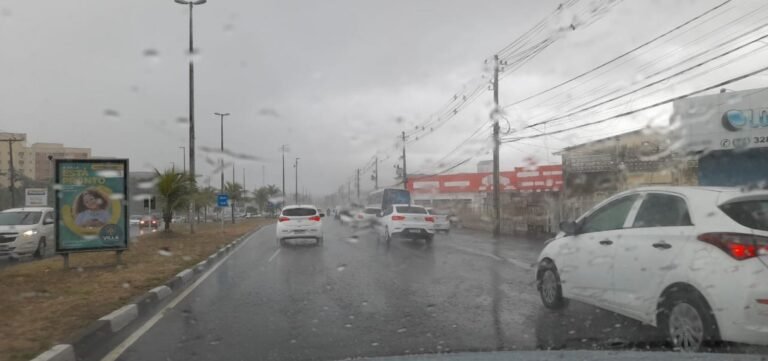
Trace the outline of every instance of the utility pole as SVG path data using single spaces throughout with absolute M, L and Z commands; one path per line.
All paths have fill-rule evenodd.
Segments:
M 174 0 L 176 3 L 189 6 L 189 66 L 189 126 L 189 155 L 190 171 L 192 182 L 196 182 L 195 151 L 195 130 L 194 126 L 195 122 L 194 111 L 194 62 L 193 57 L 195 52 L 193 42 L 193 7 L 196 5 L 201 5 L 207 2 L 207 0 Z M 194 224 L 191 220 L 194 207 L 194 199 L 190 204 L 188 210 L 188 219 L 190 227 L 190 233 L 194 233 Z
M 494 63 L 493 96 L 494 100 L 493 121 L 494 119 L 493 130 L 494 145 L 493 162 L 493 192 L 494 220 L 493 235 L 496 239 L 500 236 L 501 226 L 500 191 L 500 172 L 499 151 L 500 145 L 499 106 L 499 60 L 498 55 L 494 55 Z
M 286 197 L 285 176 L 285 153 L 287 150 L 287 145 L 283 144 L 281 147 L 282 155 L 282 191 L 283 205 L 285 205 L 286 201 Z
M 242 186 L 242 190 L 245 191 L 246 187 L 246 173 L 245 175 L 246 168 L 243 168 L 242 179 L 243 179 Z
M 262 186 L 266 186 L 265 180 L 266 176 L 265 177 L 266 172 L 265 169 L 265 165 L 262 165 Z
M 357 168 L 356 173 L 356 195 L 357 201 L 359 204 L 360 200 L 360 170 L 361 169 Z
M 186 148 L 185 146 L 181 146 L 178 148 L 182 149 L 183 157 L 182 155 L 183 163 L 183 171 L 186 175 Z
M 378 188 L 378 156 L 376 156 L 374 162 L 374 190 L 377 190 Z
M 9 152 L 9 188 L 11 196 L 11 208 L 15 208 L 15 170 L 13 162 L 13 142 L 20 141 L 19 139 L 11 138 L 12 139 L 1 140 L 8 142 Z
M 298 162 L 300 158 L 296 157 L 294 166 L 295 168 L 295 201 L 297 205 L 299 204 L 298 195 Z
M 233 224 L 235 224 L 235 213 L 234 215 L 235 208 L 234 199 L 233 199 L 235 195 L 230 193 L 231 216 L 232 225 Z M 232 173 L 232 193 L 233 191 L 233 194 L 236 188 L 235 166 L 233 162 Z
M 223 131 L 223 121 L 225 116 L 229 116 L 231 114 L 229 113 L 219 113 L 217 112 L 213 114 L 220 116 L 220 149 L 223 157 L 224 150 Z M 224 171 L 223 158 L 220 158 L 221 176 L 221 192 L 224 192 Z M 234 179 L 233 177 L 233 181 L 234 183 Z
M 405 131 L 402 131 L 402 145 L 403 171 L 402 169 L 403 177 L 403 183 L 404 189 L 408 190 L 407 189 L 407 181 L 408 181 L 406 164 L 406 138 Z

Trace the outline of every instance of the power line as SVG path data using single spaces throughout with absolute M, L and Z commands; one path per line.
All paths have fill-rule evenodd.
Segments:
M 606 122 L 610 120 L 627 116 L 639 112 L 653 108 L 695 95 L 703 92 L 721 87 L 753 76 L 762 72 L 768 70 L 768 66 L 734 78 L 732 78 L 708 87 L 675 97 L 630 111 L 619 114 L 595 121 L 581 124 L 573 127 L 561 129 L 540 134 L 523 137 L 503 139 L 503 143 L 512 142 L 524 139 L 531 139 L 549 135 L 563 133 L 572 130 L 583 128 L 589 126 Z
M 581 78 L 589 74 L 605 67 L 641 49 L 663 38 L 695 21 L 720 8 L 731 2 L 733 0 L 727 0 L 722 3 L 704 12 L 666 32 L 610 60 L 593 68 L 570 79 L 544 90 L 522 99 L 503 107 L 506 108 L 516 105 L 536 97 L 547 93 Z

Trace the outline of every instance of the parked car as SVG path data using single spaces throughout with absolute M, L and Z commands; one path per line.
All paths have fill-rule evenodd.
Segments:
M 569 298 L 610 310 L 660 328 L 676 348 L 688 351 L 698 351 L 709 341 L 724 341 L 768 345 L 768 223 L 768 191 L 743 192 L 733 188 L 685 187 L 651 187 L 620 193 L 599 204 L 576 221 L 562 223 L 560 233 L 544 247 L 539 258 L 536 278 L 542 301 L 546 307 L 554 309 L 566 306 Z
M 363 209 L 357 212 L 354 217 L 353 226 L 359 228 L 370 228 L 374 227 L 378 219 L 378 215 L 381 211 L 381 209 L 377 207 L 372 206 L 368 206 Z
M 53 208 L 45 207 L 27 207 L 10 209 L 0 212 L 0 257 L 20 258 L 27 255 L 42 258 L 55 246 L 53 226 L 55 221 Z
M 379 231 L 379 238 L 384 240 L 388 243 L 394 238 L 417 239 L 422 239 L 428 244 L 432 244 L 435 231 L 434 228 L 434 216 L 429 215 L 426 209 L 421 206 L 402 204 L 395 204 L 383 210 L 382 215 L 379 219 L 380 224 Z
M 441 232 L 449 233 L 451 228 L 451 223 L 449 217 L 449 213 L 448 211 L 430 208 L 426 208 L 428 213 L 434 217 L 434 226 L 435 232 Z
M 283 208 L 278 219 L 276 232 L 277 242 L 279 246 L 284 246 L 287 239 L 314 239 L 319 246 L 323 243 L 322 217 L 324 216 L 315 206 L 309 205 L 294 205 L 292 206 L 287 206 Z
M 157 218 L 153 216 L 143 216 L 139 223 L 139 228 L 143 228 L 147 227 L 158 228 L 159 224 L 158 218 Z

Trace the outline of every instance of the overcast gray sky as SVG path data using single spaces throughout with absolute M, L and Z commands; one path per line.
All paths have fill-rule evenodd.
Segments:
M 558 1 L 487 0 L 293 1 L 212 0 L 195 8 L 196 82 L 197 146 L 214 148 L 219 146 L 219 121 L 213 112 L 229 112 L 224 131 L 226 149 L 254 156 L 261 160 L 234 159 L 238 182 L 245 167 L 248 189 L 261 185 L 263 164 L 267 183 L 280 184 L 280 144 L 290 144 L 287 189 L 293 190 L 293 157 L 300 157 L 300 187 L 321 196 L 338 188 L 375 154 L 396 154 L 393 146 L 400 131 L 410 129 L 438 110 L 468 82 L 489 71 L 482 62 L 554 11 Z M 134 171 L 182 164 L 181 147 L 187 144 L 187 100 L 187 8 L 170 0 L 104 1 L 54 1 L 0 0 L 0 131 L 28 132 L 30 142 L 55 142 L 93 148 L 94 155 L 129 158 Z M 596 22 L 561 35 L 556 42 L 524 66 L 502 79 L 500 98 L 503 105 L 574 76 L 668 30 L 715 5 L 723 0 L 679 0 L 675 1 L 622 1 Z M 667 61 L 680 59 L 736 32 L 766 22 L 765 11 L 718 31 L 722 38 L 694 39 L 763 5 L 759 0 L 735 0 L 719 16 L 639 57 L 597 80 L 613 80 L 613 86 L 626 86 L 642 79 L 640 65 L 668 52 Z M 475 103 L 430 135 L 409 146 L 409 171 L 430 172 L 441 169 L 435 162 L 488 120 L 493 94 L 486 90 Z M 664 123 L 669 116 L 668 107 L 578 133 L 503 146 L 503 169 L 528 163 L 560 163 L 551 153 L 563 146 L 641 126 L 645 122 Z M 740 64 L 725 63 L 714 71 L 677 83 L 667 83 L 655 92 L 636 96 L 616 109 L 625 109 L 753 69 L 760 59 L 751 57 Z M 532 104 L 507 109 L 511 127 L 518 127 L 539 112 L 563 112 L 562 107 Z M 198 172 L 210 176 L 218 155 L 198 150 Z M 487 149 L 490 143 L 481 136 L 444 163 Z M 392 183 L 394 156 L 379 166 L 382 184 Z M 764 86 L 765 76 L 730 86 L 737 89 Z M 548 26 L 547 31 L 572 21 L 574 14 L 565 14 Z M 584 87 L 561 96 L 572 100 L 590 93 Z M 489 157 L 483 154 L 456 171 L 474 169 L 475 162 Z M 365 174 L 363 189 L 373 186 Z M 588 117 L 611 113 L 607 110 Z

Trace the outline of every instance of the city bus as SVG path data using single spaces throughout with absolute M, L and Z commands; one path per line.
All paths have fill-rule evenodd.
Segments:
M 394 204 L 411 204 L 411 196 L 409 191 L 405 189 L 391 188 L 384 188 L 373 191 L 369 194 L 367 200 L 367 206 L 373 206 L 378 207 L 383 210 Z

